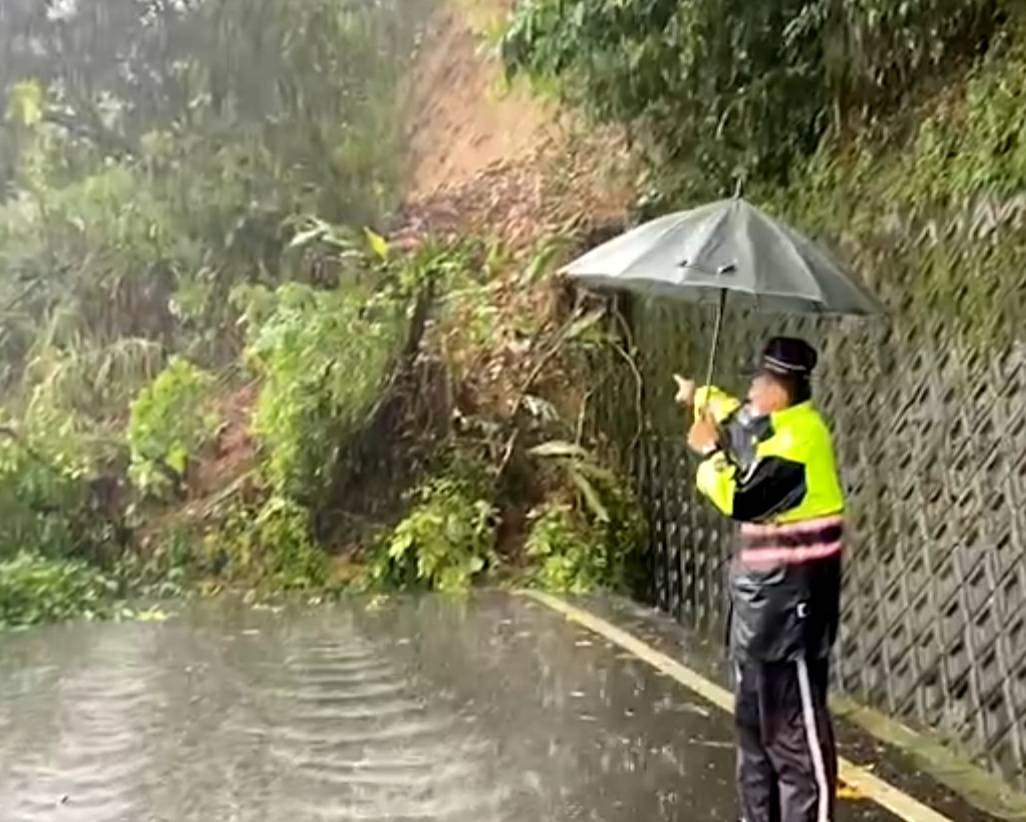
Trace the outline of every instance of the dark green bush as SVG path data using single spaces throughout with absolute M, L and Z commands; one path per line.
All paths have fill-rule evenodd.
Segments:
M 217 423 L 217 416 L 212 409 L 214 377 L 184 359 L 175 358 L 150 385 L 146 386 L 132 404 L 128 435 L 132 459 L 130 474 L 135 485 L 141 492 L 159 496 L 184 477 L 189 463 L 204 443 L 213 436 Z
M 325 585 L 328 576 L 327 557 L 324 551 L 314 542 L 309 511 L 294 501 L 280 496 L 272 496 L 258 506 L 239 504 L 230 509 L 215 528 L 204 537 L 195 557 L 189 559 L 199 573 L 203 573 L 213 582 L 253 586 L 269 592 L 312 589 Z
M 369 559 L 369 582 L 372 587 L 459 592 L 467 590 L 477 576 L 495 561 L 494 551 L 496 519 L 485 468 L 477 460 L 458 453 L 442 462 L 435 474 L 424 481 L 410 495 L 412 509 L 390 534 L 373 546 Z
M 580 446 L 554 441 L 537 447 L 532 451 L 537 458 L 556 463 L 566 480 L 568 493 L 565 500 L 557 496 L 532 513 L 532 523 L 526 544 L 527 555 L 539 563 L 530 581 L 546 589 L 579 593 L 601 589 L 633 593 L 646 571 L 642 564 L 645 548 L 645 529 L 638 500 L 613 471 L 599 464 L 594 456 Z
M 265 472 L 270 483 L 279 494 L 302 500 L 314 500 L 329 482 L 349 436 L 366 418 L 381 394 L 400 346 L 406 325 L 403 306 L 385 299 L 368 302 L 339 291 L 322 291 L 291 283 L 262 298 L 269 303 L 267 317 L 251 329 L 252 342 L 247 351 L 250 364 L 264 378 L 252 425 L 266 451 Z
M 0 627 L 4 627 L 62 621 L 79 617 L 94 618 L 106 616 L 112 613 L 115 584 L 91 567 L 76 561 L 49 559 L 23 552 L 12 559 L 0 562 Z
M 509 74 L 524 72 L 536 78 L 556 80 L 563 94 L 604 120 L 628 124 L 657 150 L 658 160 L 681 162 L 695 173 L 686 180 L 691 189 L 706 196 L 730 194 L 735 179 L 784 179 L 795 160 L 812 152 L 829 124 L 853 112 L 876 110 L 900 97 L 921 75 L 943 66 L 955 52 L 973 50 L 996 25 L 997 0 L 815 0 L 764 0 L 522 0 L 502 45 Z

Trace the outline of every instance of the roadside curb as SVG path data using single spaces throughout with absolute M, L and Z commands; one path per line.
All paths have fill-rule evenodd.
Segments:
M 942 744 L 875 710 L 862 705 L 844 695 L 832 693 L 830 699 L 835 716 L 859 727 L 874 737 L 908 754 L 923 771 L 974 805 L 997 818 L 1019 822 L 1026 820 L 1026 798 L 1007 786 L 999 778 L 952 752 Z
M 733 697 L 730 692 L 678 661 L 604 619 L 551 595 L 535 591 L 522 591 L 517 594 L 561 614 L 567 619 L 599 635 L 644 661 L 726 712 L 733 713 Z M 839 759 L 839 777 L 847 785 L 898 817 L 909 822 L 949 822 L 953 821 L 864 769 L 844 759 Z

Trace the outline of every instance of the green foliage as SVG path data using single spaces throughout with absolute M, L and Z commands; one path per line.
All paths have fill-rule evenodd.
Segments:
M 958 95 L 946 94 L 940 105 L 925 118 L 910 150 L 896 155 L 898 162 L 893 175 L 876 183 L 866 174 L 865 183 L 873 188 L 887 183 L 892 195 L 919 206 L 958 206 L 968 197 L 984 193 L 1000 196 L 1017 195 L 1026 185 L 1026 124 L 1021 116 L 1026 99 L 1026 79 L 1023 74 L 1026 64 L 1026 28 L 1018 26 L 1013 44 L 976 66 Z
M 269 558 L 268 568 L 274 587 L 282 590 L 304 589 L 323 585 L 327 577 L 326 555 L 312 540 L 310 513 L 296 502 L 280 497 L 271 497 L 262 507 L 256 519 L 254 529 L 258 542 L 264 546 Z
M 75 419 L 41 406 L 35 410 L 24 425 L 8 418 L 0 421 L 0 560 L 10 558 L 24 550 L 50 557 L 62 557 L 100 553 L 99 547 L 108 537 L 105 524 L 91 509 L 90 481 L 93 477 L 93 466 L 103 458 L 105 450 L 84 436 Z
M 47 559 L 85 559 L 112 570 L 126 588 L 169 594 L 182 590 L 202 573 L 275 589 L 324 586 L 327 560 L 314 541 L 311 510 L 320 513 L 349 438 L 389 396 L 390 377 L 412 315 L 419 315 L 427 283 L 442 283 L 453 264 L 448 251 L 405 264 L 373 229 L 396 201 L 402 130 L 400 79 L 431 0 L 392 0 L 356 4 L 327 0 L 220 0 L 184 4 L 142 0 L 54 4 L 12 0 L 0 4 L 0 372 L 8 433 L 0 436 L 0 561 L 11 560 L 24 549 Z M 130 451 L 129 475 L 138 490 L 157 497 L 177 488 L 215 425 L 209 402 L 218 387 L 209 372 L 235 362 L 245 341 L 247 359 L 265 383 L 253 417 L 267 483 L 202 540 L 187 516 L 141 550 L 123 550 L 124 431 Z M 119 438 L 113 445 L 102 441 L 116 428 Z
M 579 445 L 555 441 L 533 448 L 533 455 L 547 461 L 555 461 L 567 479 L 573 502 L 551 501 L 531 515 L 533 520 L 526 544 L 527 555 L 541 563 L 531 579 L 536 585 L 552 590 L 580 593 L 601 589 L 632 592 L 644 570 L 641 566 L 645 532 L 639 503 L 611 471 L 599 465 L 593 456 Z
M 463 239 L 457 242 L 428 244 L 416 256 L 400 267 L 400 281 L 404 294 L 415 294 L 426 286 L 433 297 L 433 339 L 437 344 L 455 381 L 478 378 L 482 355 L 497 345 L 498 341 L 511 333 L 524 338 L 535 335 L 546 317 L 538 311 L 509 312 L 510 282 L 502 274 L 515 263 L 508 249 L 499 242 L 486 244 L 474 239 Z M 530 260 L 517 285 L 527 290 L 541 275 L 560 248 L 556 241 L 551 241 L 535 259 Z
M 604 120 L 636 125 L 639 133 L 651 136 L 662 160 L 673 160 L 696 173 L 684 177 L 689 193 L 728 194 L 735 179 L 783 179 L 794 161 L 812 152 L 835 114 L 879 107 L 901 95 L 916 78 L 945 64 L 958 50 L 971 50 L 996 24 L 995 0 L 911 0 L 897 4 L 887 0 L 777 0 L 755 3 L 736 0 L 529 0 L 520 4 L 502 45 L 509 73 L 525 72 L 539 79 L 558 79 L 565 95 Z
M 288 248 L 289 228 L 302 213 L 359 225 L 376 222 L 395 197 L 399 133 L 399 79 L 428 0 L 392 0 L 370 5 L 321 0 L 234 0 L 181 4 L 112 0 L 101 7 L 75 3 L 55 14 L 36 3 L 13 0 L 0 11 L 0 223 L 0 381 L 12 386 L 28 367 L 30 392 L 38 379 L 61 386 L 59 402 L 96 417 L 120 415 L 141 385 L 113 382 L 105 399 L 87 376 L 120 365 L 149 345 L 219 363 L 238 353 L 228 295 L 240 283 L 276 284 L 289 277 L 314 280 L 335 252 L 321 247 L 298 255 Z
M 438 299 L 444 301 L 452 294 L 456 294 L 471 284 L 482 284 L 494 272 L 482 269 L 481 260 L 486 256 L 485 245 L 477 239 L 465 238 L 454 241 L 440 241 L 431 237 L 415 252 L 403 260 L 396 260 L 390 269 L 394 293 L 408 299 L 416 297 L 425 287 L 429 287 Z
M 850 140 L 829 140 L 801 167 L 788 188 L 766 187 L 764 199 L 777 201 L 779 207 L 799 212 L 814 225 L 838 233 L 847 226 L 868 231 L 888 214 L 900 211 L 931 215 L 962 208 L 969 199 L 980 196 L 1010 197 L 1026 187 L 1026 131 L 1019 113 L 1026 93 L 1026 28 L 1021 22 L 1006 29 L 1006 41 L 968 71 L 962 82 L 941 91 L 915 111 L 914 130 L 902 117 L 886 121 Z
M 398 122 L 392 98 L 416 28 L 429 5 L 421 0 L 389 0 L 373 4 L 340 3 L 335 0 L 219 0 L 215 2 L 171 4 L 147 0 L 112 0 L 97 7 L 81 3 L 56 14 L 37 3 L 13 0 L 0 13 L 3 61 L 0 68 L 0 106 L 26 120 L 61 128 L 76 145 L 104 157 L 138 156 L 152 132 L 209 138 L 211 150 L 227 141 L 260 143 L 289 182 L 289 193 L 306 186 L 319 201 L 313 209 L 336 220 L 343 215 L 327 205 L 357 211 L 350 216 L 365 219 L 368 200 L 382 201 L 383 190 L 392 188 L 390 154 L 397 146 Z M 50 108 L 24 91 L 27 81 L 36 81 L 53 99 Z M 257 187 L 269 163 L 252 168 Z M 202 212 L 206 203 L 198 198 L 191 204 Z M 4 106 L 3 92 L 9 84 L 13 87 Z
M 8 91 L 6 121 L 22 128 L 30 128 L 38 124 L 42 118 L 44 97 L 42 88 L 36 80 L 25 80 L 12 85 Z
M 765 186 L 754 195 L 772 210 L 806 230 L 843 243 L 843 254 L 856 265 L 864 279 L 893 306 L 891 321 L 900 328 L 904 315 L 930 311 L 958 341 L 987 349 L 1007 345 L 1018 339 L 1023 309 L 1021 273 L 1026 263 L 1026 247 L 1016 230 L 1018 207 L 1008 210 L 1026 184 L 1026 139 L 1018 109 L 1026 74 L 1026 30 L 1021 19 L 1006 29 L 1006 41 L 966 74 L 962 83 L 950 86 L 922 103 L 912 123 L 900 115 L 862 133 L 856 141 L 827 140 L 786 187 Z
M 0 204 L 0 298 L 5 322 L 0 337 L 0 349 L 12 376 L 29 367 L 31 387 L 37 379 L 47 379 L 54 363 L 69 362 L 72 372 L 83 366 L 76 379 L 82 384 L 68 402 L 96 414 L 100 390 L 86 381 L 107 363 L 141 351 L 146 362 L 153 362 L 146 350 L 174 341 L 174 324 L 169 304 L 181 272 L 199 266 L 198 248 L 173 227 L 171 215 L 134 170 L 125 166 L 112 166 L 59 189 L 40 182 L 41 190 Z M 119 410 L 114 400 L 126 401 L 125 387 L 111 381 L 103 408 Z
M 160 373 L 164 360 L 164 350 L 161 345 L 142 338 L 124 337 L 109 344 L 60 347 L 37 343 L 38 354 L 33 352 L 22 381 L 29 399 L 28 413 L 33 414 L 42 407 L 102 423 L 115 416 L 117 411 L 128 407 L 133 399 Z
M 326 555 L 314 542 L 309 511 L 294 501 L 280 496 L 272 496 L 257 509 L 242 505 L 231 510 L 223 523 L 204 538 L 202 548 L 203 555 L 199 562 L 200 568 L 219 580 L 259 586 L 268 591 L 302 590 L 320 587 L 326 583 L 328 572 Z
M 116 591 L 115 584 L 94 569 L 81 562 L 43 558 L 26 552 L 0 562 L 0 628 L 49 622 L 57 622 L 79 617 L 94 618 L 109 616 L 113 611 L 113 595 Z
M 530 451 L 533 456 L 555 460 L 565 472 L 572 485 L 580 495 L 581 502 L 590 512 L 591 516 L 597 520 L 606 523 L 610 521 L 610 514 L 595 483 L 599 483 L 610 489 L 616 485 L 616 477 L 611 471 L 597 464 L 587 450 L 578 445 L 560 441 L 551 441 L 535 447 Z
M 492 560 L 495 535 L 495 510 L 485 494 L 480 482 L 471 474 L 447 472 L 426 480 L 411 495 L 413 508 L 388 537 L 373 549 L 369 574 L 372 585 L 403 590 L 436 590 L 449 593 L 465 591 Z
M 218 418 L 211 410 L 211 393 L 214 381 L 212 376 L 182 358 L 174 358 L 163 372 L 143 390 L 132 404 L 128 433 L 132 462 L 130 473 L 133 482 L 140 491 L 159 495 L 184 477 L 190 460 L 213 433 Z
M 190 522 L 170 524 L 145 540 L 137 550 L 127 551 L 118 558 L 111 572 L 124 590 L 155 599 L 169 599 L 183 596 L 196 581 L 201 568 L 201 551 L 202 539 L 195 524 Z
M 552 505 L 535 514 L 525 547 L 528 556 L 540 563 L 531 581 L 548 590 L 560 592 L 587 593 L 603 586 L 608 581 L 608 570 L 605 564 L 606 557 L 591 529 L 569 505 Z
M 267 451 L 266 476 L 278 493 L 306 501 L 316 497 L 330 481 L 332 471 L 346 445 L 346 438 L 365 420 L 379 398 L 402 341 L 405 319 L 402 306 L 384 298 L 361 302 L 339 291 L 320 291 L 296 284 L 283 286 L 272 295 L 260 290 L 248 293 L 250 307 L 263 300 L 266 319 L 251 329 L 251 343 L 247 351 L 250 363 L 264 379 L 252 426 Z

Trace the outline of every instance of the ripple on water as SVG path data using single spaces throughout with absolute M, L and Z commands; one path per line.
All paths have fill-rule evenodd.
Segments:
M 81 668 L 62 672 L 50 689 L 18 698 L 13 710 L 23 713 L 27 721 L 36 714 L 40 734 L 34 749 L 20 754 L 7 779 L 16 786 L 14 801 L 7 801 L 7 790 L 0 785 L 0 803 L 18 820 L 86 820 L 100 822 L 145 818 L 148 806 L 143 785 L 150 760 L 147 739 L 151 717 L 160 710 L 160 691 L 155 685 L 156 671 L 150 666 L 145 642 L 126 640 L 115 632 L 105 632 Z
M 504 819 L 506 796 L 488 769 L 497 753 L 466 712 L 411 676 L 404 662 L 391 656 L 392 636 L 375 643 L 363 637 L 343 612 L 335 622 L 320 617 L 295 625 L 286 620 L 248 618 L 246 629 L 230 631 L 182 620 L 153 625 L 80 626 L 53 643 L 33 641 L 33 665 L 0 675 L 0 818 L 5 822 L 301 822 L 360 820 L 487 822 Z M 25 635 L 4 639 L 7 643 L 29 642 Z
M 269 751 L 283 769 L 283 786 L 291 818 L 317 820 L 482 820 L 498 818 L 503 795 L 492 786 L 479 764 L 487 757 L 486 745 L 475 735 L 473 723 L 449 706 L 434 704 L 414 695 L 414 686 L 396 669 L 391 680 L 382 678 L 381 660 L 366 656 L 364 672 L 376 671 L 374 684 L 364 682 L 353 663 L 343 656 L 331 664 L 322 645 L 308 654 L 295 654 L 286 668 L 290 689 L 276 689 L 272 698 L 279 703 Z M 335 679 L 343 667 L 352 679 Z

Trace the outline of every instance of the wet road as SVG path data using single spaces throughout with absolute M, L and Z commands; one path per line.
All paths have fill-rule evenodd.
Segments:
M 0 636 L 0 818 L 5 822 L 48 820 L 207 822 L 219 821 L 428 820 L 519 822 L 734 820 L 731 719 L 644 664 L 540 606 L 499 593 L 463 601 L 438 598 L 392 600 L 375 609 L 365 602 L 274 612 L 223 602 L 196 604 L 164 624 L 73 625 Z M 843 805 L 839 822 L 894 819 L 866 800 Z

